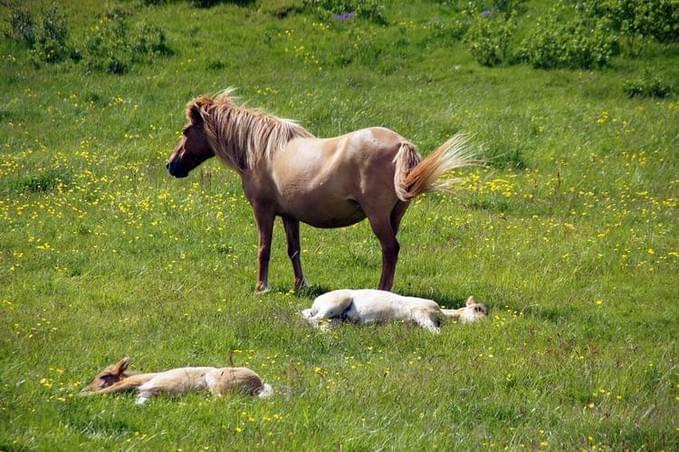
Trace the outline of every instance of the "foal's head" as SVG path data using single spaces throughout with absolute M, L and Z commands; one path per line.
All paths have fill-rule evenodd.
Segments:
M 201 97 L 190 102 L 187 106 L 187 115 L 188 123 L 182 130 L 182 139 L 175 149 L 166 165 L 166 167 L 171 175 L 180 178 L 186 177 L 190 171 L 206 160 L 214 156 L 215 154 L 210 146 L 205 133 L 204 114 L 204 108 L 213 102 L 210 98 Z
M 478 303 L 476 299 L 471 295 L 467 300 L 460 316 L 460 320 L 464 323 L 473 322 L 480 320 L 486 317 L 488 313 L 487 307 L 483 303 Z
M 83 393 L 94 392 L 104 389 L 128 377 L 128 376 L 125 372 L 129 364 L 129 358 L 126 357 L 121 359 L 118 363 L 109 366 L 98 373 L 94 378 L 82 391 Z

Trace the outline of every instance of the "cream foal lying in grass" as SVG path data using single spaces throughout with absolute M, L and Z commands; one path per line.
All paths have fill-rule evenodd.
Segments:
M 90 384 L 80 392 L 84 395 L 103 394 L 116 392 L 137 391 L 136 404 L 143 404 L 150 398 L 160 394 L 178 396 L 190 392 L 209 391 L 215 396 L 219 397 L 227 393 L 238 392 L 263 398 L 270 397 L 273 393 L 272 387 L 268 384 L 264 384 L 259 376 L 253 371 L 247 368 L 237 367 L 226 367 L 222 368 L 208 367 L 187 367 L 171 369 L 166 371 L 151 373 L 130 374 L 126 373 L 130 358 L 125 357 L 117 363 L 106 368 L 97 374 Z
M 458 309 L 443 309 L 433 300 L 415 297 L 402 296 L 391 292 L 371 289 L 354 290 L 350 289 L 343 289 L 329 292 L 319 296 L 315 299 L 311 308 L 301 312 L 303 316 L 313 327 L 320 327 L 323 320 L 328 320 L 331 326 L 346 321 L 351 321 L 359 324 L 382 323 L 393 321 L 411 321 L 434 333 L 439 333 L 441 322 L 445 317 L 459 320 L 464 323 L 477 321 L 487 317 L 487 309 L 484 304 L 477 303 L 474 297 L 468 297 L 465 307 Z

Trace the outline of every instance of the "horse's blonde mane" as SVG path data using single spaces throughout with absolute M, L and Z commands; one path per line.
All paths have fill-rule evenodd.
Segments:
M 227 88 L 211 98 L 203 97 L 193 101 L 190 105 L 197 105 L 204 122 L 207 138 L 215 154 L 239 172 L 243 172 L 251 169 L 263 158 L 270 159 L 277 151 L 294 138 L 303 137 L 314 137 L 311 133 L 292 120 L 277 117 L 260 110 L 250 109 L 237 104 L 238 100 L 233 94 L 234 88 Z

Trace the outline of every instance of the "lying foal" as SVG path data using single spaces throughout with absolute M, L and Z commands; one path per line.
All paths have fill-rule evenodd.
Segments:
M 432 300 L 422 298 L 402 296 L 391 292 L 371 289 L 363 289 L 357 290 L 343 289 L 329 292 L 319 296 L 315 299 L 311 308 L 301 312 L 303 316 L 313 327 L 319 327 L 322 320 L 329 320 L 332 326 L 346 320 L 360 324 L 377 323 L 383 323 L 391 321 L 411 321 L 434 333 L 439 333 L 441 322 L 445 317 L 459 320 L 464 323 L 477 321 L 487 317 L 487 308 L 482 304 L 476 302 L 475 298 L 470 296 L 467 300 L 465 307 L 458 309 L 442 309 L 437 303 Z
M 178 396 L 190 392 L 208 390 L 215 396 L 219 397 L 230 392 L 239 392 L 264 398 L 273 396 L 273 388 L 268 384 L 264 384 L 258 375 L 248 368 L 236 367 L 217 368 L 213 367 L 190 367 L 178 368 L 156 373 L 128 374 L 125 372 L 129 364 L 129 358 L 125 357 L 115 364 L 106 368 L 97 374 L 90 384 L 82 390 L 82 394 L 87 395 L 129 391 L 136 390 L 137 394 L 136 404 L 143 404 L 150 398 L 162 393 Z

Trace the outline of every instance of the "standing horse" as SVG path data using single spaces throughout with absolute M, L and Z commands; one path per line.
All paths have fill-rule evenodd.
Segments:
M 257 292 L 268 291 L 268 265 L 275 217 L 280 216 L 283 221 L 297 290 L 306 284 L 301 265 L 299 229 L 300 221 L 319 228 L 332 228 L 352 225 L 367 217 L 382 249 L 382 271 L 378 289 L 391 290 L 400 246 L 396 238 L 400 222 L 411 200 L 425 191 L 446 190 L 456 179 L 437 180 L 447 171 L 474 163 L 465 148 L 466 136 L 459 134 L 450 139 L 423 161 L 412 143 L 393 131 L 379 127 L 363 129 L 333 138 L 317 138 L 295 122 L 237 105 L 230 89 L 214 97 L 198 97 L 187 104 L 187 124 L 182 131 L 183 136 L 166 166 L 170 174 L 179 178 L 186 177 L 191 170 L 215 155 L 240 175 L 246 197 L 252 206 L 259 232 Z

